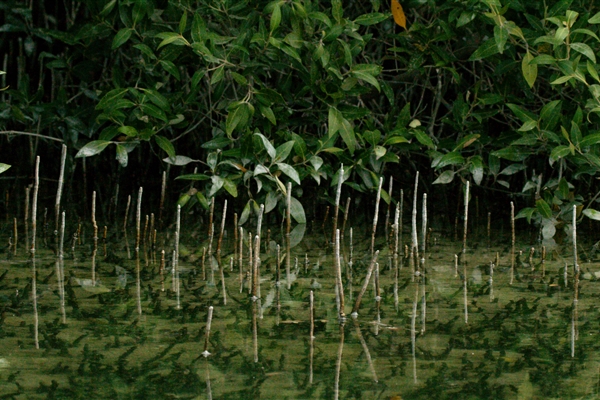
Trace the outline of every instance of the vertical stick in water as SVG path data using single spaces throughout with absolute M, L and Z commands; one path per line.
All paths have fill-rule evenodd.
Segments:
M 389 236 L 389 221 L 391 209 L 392 201 L 391 202 L 392 197 L 393 183 L 393 179 L 390 175 L 388 191 L 388 198 L 391 200 L 389 201 L 386 213 L 385 226 L 385 235 L 387 239 Z
M 260 243 L 258 234 L 254 237 L 253 254 L 254 256 L 252 262 L 252 300 L 255 301 L 259 298 L 258 294 L 258 290 L 259 270 L 258 272 L 259 255 L 258 257 Z
M 252 303 L 252 327 L 253 339 L 253 343 L 254 363 L 258 363 L 259 360 L 258 355 L 258 317 L 257 313 L 258 314 L 257 310 L 258 304 L 255 300 Z
M 204 357 L 208 357 L 211 353 L 208 351 L 208 347 L 210 335 L 212 318 L 213 314 L 213 306 L 209 306 L 208 310 L 207 323 L 205 333 L 204 350 L 202 354 Z
M 217 247 L 217 259 L 219 263 L 220 266 L 221 263 L 221 250 L 222 242 L 224 234 L 225 225 L 227 209 L 227 200 L 225 200 L 224 203 L 222 219 L 220 228 L 220 232 Z
M 239 250 L 238 245 L 238 214 L 234 212 L 234 230 L 233 228 L 234 233 L 234 237 L 233 244 L 234 242 L 233 248 L 234 246 L 234 258 L 235 262 L 238 262 L 239 257 L 238 250 Z M 234 272 L 232 268 L 230 272 Z M 241 260 L 240 263 L 241 265 Z
M 35 177 L 32 204 L 32 235 L 30 252 L 32 267 L 32 291 L 34 326 L 34 338 L 35 348 L 39 350 L 39 322 L 37 306 L 37 290 L 36 275 L 37 275 L 35 262 L 36 242 L 37 218 L 37 204 L 39 185 L 39 173 L 40 157 L 36 156 L 35 173 Z
M 417 225 L 417 213 L 418 185 L 419 171 L 417 171 L 415 179 L 413 199 L 412 222 L 411 249 L 412 247 L 413 251 L 418 253 L 418 248 Z M 413 281 L 414 279 L 414 270 L 413 269 Z
M 371 254 L 372 256 L 374 252 L 375 242 L 375 238 L 378 219 L 379 209 L 379 205 L 381 194 L 382 185 L 383 181 L 383 177 L 380 177 L 377 194 L 376 198 L 374 216 L 372 229 L 371 244 Z
M 138 315 L 141 316 L 142 314 L 141 297 L 141 288 L 140 265 L 140 257 L 139 253 L 140 247 L 140 240 L 141 218 L 141 205 L 143 190 L 141 186 L 138 193 L 137 205 L 136 218 L 136 242 L 135 246 L 136 268 L 136 287 L 137 309 Z
M 333 218 L 333 236 L 332 241 L 335 243 L 337 232 L 336 234 L 338 220 L 339 206 L 340 199 L 341 193 L 341 187 L 343 182 L 344 172 L 343 164 L 341 164 L 340 169 L 338 173 L 338 179 L 336 192 L 335 203 Z
M 342 238 L 344 237 L 346 224 L 348 219 L 349 210 L 351 198 L 349 197 L 348 196 L 346 203 L 344 214 L 344 216 L 341 233 Z
M 341 266 L 340 247 L 340 233 L 339 229 L 336 229 L 335 242 L 335 261 L 337 292 L 339 297 L 338 308 L 338 315 L 340 320 L 345 320 L 344 303 L 344 290 L 342 280 Z
M 95 215 L 96 209 L 96 191 L 94 191 L 92 197 L 92 214 L 91 214 L 93 230 L 93 240 L 92 263 L 92 286 L 96 286 L 96 270 L 95 272 L 96 264 L 96 259 L 98 244 L 98 228 Z
M 427 235 L 427 193 L 423 193 L 422 214 L 422 238 L 421 249 L 422 255 L 421 254 L 422 259 L 425 256 Z
M 464 291 L 464 309 L 465 323 L 468 323 L 468 304 L 467 281 L 467 273 L 466 250 L 466 246 L 468 223 L 468 214 L 469 192 L 469 186 L 470 182 L 468 180 L 466 184 L 464 204 L 464 222 L 463 239 L 462 260 L 464 268 L 464 275 L 463 279 Z
M 175 293 L 176 297 L 176 303 L 175 307 L 176 311 L 181 309 L 180 300 L 179 281 L 179 277 L 177 265 L 177 252 L 174 250 L 172 254 L 172 289 Z
M 487 236 L 488 242 L 487 247 L 490 248 L 491 246 L 491 212 L 488 212 L 487 217 Z
M 181 309 L 180 298 L 180 292 L 179 269 L 178 263 L 179 257 L 179 243 L 180 239 L 181 217 L 181 205 L 178 204 L 177 207 L 176 228 L 175 237 L 175 243 L 173 255 L 173 271 L 172 275 L 173 283 L 173 287 L 176 294 L 176 308 L 177 310 Z
M 290 289 L 291 287 L 291 273 L 290 269 L 291 249 L 291 238 L 290 234 L 291 226 L 291 182 L 288 182 L 287 186 L 286 199 L 286 206 L 287 204 L 286 213 L 286 268 L 287 284 L 287 288 Z
M 31 187 L 29 186 L 25 188 L 25 196 L 24 217 L 24 227 L 25 233 L 26 247 L 29 246 L 30 241 L 29 234 L 29 219 L 30 197 L 30 191 Z
M 509 284 L 512 285 L 513 283 L 514 278 L 515 258 L 515 231 L 514 208 L 514 203 L 510 201 L 511 211 L 510 217 L 511 219 L 511 234 L 512 232 L 511 239 L 511 261 L 510 280 Z
M 243 247 L 244 235 L 243 228 L 239 226 L 239 246 L 238 255 L 239 259 L 238 264 L 239 271 L 240 289 L 240 293 L 242 293 L 243 289 Z
M 18 233 L 18 231 L 17 219 L 15 216 L 13 219 L 13 236 L 14 240 L 13 249 L 13 255 L 16 256 L 17 254 Z
M 574 341 L 578 340 L 578 290 L 580 273 L 580 269 L 578 263 L 577 245 L 576 234 L 576 207 L 574 204 L 573 209 L 572 225 L 573 225 L 572 232 L 573 249 L 574 265 L 574 296 L 573 301 L 572 334 L 571 356 L 574 357 L 575 353 L 575 348 Z
M 60 205 L 61 201 L 64 178 L 64 174 L 66 158 L 67 148 L 63 143 L 62 147 L 60 168 L 58 184 L 55 205 L 55 243 L 58 244 L 59 219 L 60 213 Z
M 165 255 L 165 249 L 161 250 L 161 257 L 159 270 L 161 285 L 161 291 L 165 292 L 164 278 L 165 266 L 166 262 Z
M 165 200 L 166 188 L 166 171 L 163 171 L 162 175 L 161 194 L 159 206 L 159 229 L 163 229 L 163 217 L 162 219 Z
M 574 272 L 576 275 L 579 271 L 577 248 L 576 227 L 576 205 L 573 205 L 572 226 L 572 234 L 573 250 L 574 268 Z
M 127 233 L 127 223 L 129 210 L 131 202 L 131 195 L 129 195 L 128 198 L 125 213 L 124 219 L 123 226 L 124 239 L 127 253 L 127 259 L 131 258 L 129 245 Z

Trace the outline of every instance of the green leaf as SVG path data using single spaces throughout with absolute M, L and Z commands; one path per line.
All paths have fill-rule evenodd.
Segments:
M 135 127 L 129 126 L 122 126 L 118 128 L 118 132 L 124 134 L 129 137 L 137 137 L 139 133 Z
M 543 218 L 551 218 L 552 216 L 552 212 L 550 207 L 547 202 L 543 199 L 538 199 L 536 202 L 536 208 Z
M 464 163 L 464 157 L 460 153 L 456 152 L 451 152 L 444 155 L 440 158 L 433 161 L 432 165 L 435 169 L 439 169 L 449 165 L 455 165 Z
M 180 79 L 180 75 L 179 70 L 172 61 L 164 60 L 160 60 L 160 65 L 161 63 L 162 68 L 175 78 L 175 79 L 179 81 Z
M 542 54 L 537 56 L 529 63 L 533 64 L 542 65 L 552 65 L 556 63 L 556 59 L 550 55 L 546 54 Z
M 105 140 L 96 140 L 88 143 L 83 147 L 79 150 L 75 157 L 77 158 L 88 157 L 96 155 L 103 151 L 108 145 L 112 143 L 112 142 Z
M 342 125 L 343 119 L 341 112 L 334 107 L 330 107 L 328 115 L 328 136 L 330 137 L 339 131 Z
M 594 209 L 588 208 L 582 211 L 582 213 L 586 216 L 591 219 L 600 221 L 600 212 Z
M 183 166 L 188 164 L 192 162 L 200 162 L 200 160 L 195 160 L 190 158 L 190 157 L 178 155 L 173 158 L 169 157 L 163 159 L 163 162 L 174 165 L 179 166 Z
M 167 116 L 166 115 L 164 111 L 157 107 L 151 104 L 140 104 L 140 109 L 143 113 L 147 115 L 161 120 L 164 122 L 168 122 Z
M 537 210 L 537 209 L 532 207 L 529 207 L 521 209 L 515 217 L 515 219 L 526 218 L 527 218 L 528 223 L 531 223 L 531 219 L 534 214 Z
M 423 131 L 419 129 L 415 129 L 414 132 L 415 136 L 420 143 L 426 146 L 431 149 L 435 149 L 435 146 L 433 142 L 429 136 Z
M 368 26 L 377 24 L 387 19 L 388 19 L 388 15 L 381 13 L 367 13 L 369 14 L 364 14 L 355 19 L 354 22 L 359 25 Z
M 537 77 L 538 69 L 536 64 L 530 62 L 534 59 L 532 55 L 528 50 L 527 53 L 523 56 L 522 65 L 522 69 L 523 75 L 530 88 L 532 88 L 534 84 Z
M 565 157 L 571 153 L 571 151 L 569 146 L 557 146 L 552 149 L 549 159 L 550 165 L 554 164 L 553 163 L 561 158 Z
M 96 106 L 96 110 L 101 110 L 105 108 L 110 107 L 115 101 L 124 97 L 128 90 L 127 88 L 117 88 L 107 92 Z
M 506 106 L 511 109 L 516 116 L 523 122 L 526 122 L 530 120 L 536 120 L 537 122 L 538 117 L 528 111 L 523 109 L 517 105 L 515 104 L 507 103 Z
M 279 162 L 280 163 L 276 163 L 276 164 L 281 171 L 299 185 L 301 184 L 300 178 L 298 173 L 293 167 L 288 164 Z
M 170 103 L 165 97 L 155 90 L 151 89 L 140 89 L 143 91 L 150 101 L 163 110 L 166 111 L 170 110 Z
M 582 138 L 579 144 L 581 148 L 594 145 L 600 143 L 600 133 L 593 133 Z
M 453 151 L 457 151 L 463 149 L 464 149 L 476 141 L 480 136 L 479 134 L 470 134 L 461 139 L 459 143 L 456 146 Z
M 226 133 L 229 138 L 231 138 L 232 134 L 236 129 L 240 129 L 245 128 L 250 118 L 250 110 L 247 103 L 241 103 L 236 107 L 231 110 L 228 114 L 226 121 Z
M 189 45 L 189 43 L 181 34 L 173 32 L 163 32 L 156 35 L 157 38 L 163 39 L 159 45 L 158 49 L 166 45 L 171 44 L 182 46 L 185 45 Z
M 572 76 L 563 76 L 555 80 L 550 83 L 551 85 L 555 85 L 564 83 L 572 79 L 574 77 Z
M 531 120 L 527 121 L 517 130 L 520 132 L 524 132 L 529 131 L 537 127 L 537 121 Z
M 587 59 L 586 65 L 587 63 L 587 69 L 589 74 L 598 82 L 600 82 L 600 78 L 596 69 L 595 64 L 588 60 Z
M 456 26 L 457 28 L 465 25 L 469 23 L 475 18 L 477 14 L 475 12 L 469 11 L 463 11 L 459 17 Z
M 201 147 L 205 149 L 212 150 L 222 149 L 232 143 L 232 142 L 233 141 L 226 137 L 222 136 L 218 136 L 211 140 L 202 144 Z
M 291 196 L 290 207 L 290 213 L 291 215 L 298 224 L 306 224 L 306 218 L 303 206 L 302 205 L 295 197 Z
M 588 20 L 588 23 L 593 24 L 599 24 L 600 22 L 600 12 L 598 12 Z
M 491 38 L 482 44 L 478 49 L 473 52 L 469 58 L 469 61 L 475 61 L 479 60 L 484 59 L 498 53 L 498 47 L 495 38 Z
M 570 46 L 572 49 L 584 55 L 588 58 L 594 63 L 596 63 L 596 59 L 595 54 L 591 47 L 588 45 L 584 43 L 571 43 Z
M 100 13 L 100 16 L 103 17 L 109 14 L 113 10 L 115 5 L 116 5 L 116 0 L 111 0 L 104 6 Z
M 264 106 L 259 104 L 259 109 L 261 113 L 262 116 L 268 119 L 271 124 L 276 125 L 277 125 L 276 117 L 275 116 L 271 108 L 272 107 Z
M 270 21 L 270 32 L 273 33 L 277 28 L 280 24 L 281 20 L 281 6 L 279 2 L 277 2 L 274 6 Z
M 290 248 L 293 248 L 299 244 L 300 244 L 304 237 L 306 229 L 306 223 L 300 223 L 294 227 L 290 233 Z
M 223 187 L 232 197 L 236 198 L 238 195 L 237 187 L 235 183 L 229 179 L 224 177 L 223 182 Z
M 284 143 L 276 148 L 276 156 L 274 160 L 272 161 L 277 162 L 285 161 L 289 155 L 294 146 L 295 142 L 293 140 Z
M 126 149 L 125 146 L 121 145 L 122 144 L 117 143 L 116 148 L 116 159 L 122 167 L 127 167 L 128 161 L 128 154 Z
M 183 12 L 182 16 L 179 23 L 179 32 L 182 36 L 187 26 L 187 13 L 185 12 Z
M 181 175 L 175 178 L 175 180 L 184 180 L 201 181 L 210 179 L 210 176 L 203 174 L 199 174 L 195 173 L 197 174 L 187 174 Z
M 446 184 L 452 182 L 453 178 L 454 178 L 455 172 L 451 170 L 446 170 L 432 183 L 435 184 Z
M 272 160 L 276 158 L 277 153 L 275 148 L 274 147 L 266 137 L 262 134 L 258 132 L 257 132 L 253 134 L 261 139 L 263 146 Z
M 494 39 L 497 47 L 498 53 L 503 54 L 504 49 L 506 42 L 508 38 L 508 31 L 503 27 L 499 26 L 495 25 L 497 26 L 494 26 Z
M 499 174 L 502 175 L 512 175 L 527 168 L 527 166 L 523 164 L 511 164 L 502 170 Z
M 212 197 L 222 188 L 224 183 L 224 179 L 221 177 L 216 175 L 212 175 L 214 176 L 211 176 L 212 185 L 208 193 L 208 198 Z
M 128 41 L 132 35 L 133 29 L 129 28 L 124 28 L 120 30 L 119 30 L 115 36 L 112 43 L 111 48 L 113 50 L 117 49 Z
M 470 162 L 469 169 L 473 177 L 474 181 L 476 185 L 480 185 L 482 181 L 484 171 L 482 158 L 479 156 L 475 156 L 470 159 Z
M 350 122 L 344 118 L 342 120 L 342 124 L 339 131 L 341 136 L 349 151 L 351 156 L 353 155 L 356 147 L 356 140 L 354 131 L 352 126 Z
M 158 135 L 154 135 L 154 138 L 159 147 L 165 151 L 171 160 L 175 160 L 176 155 L 175 150 L 173 145 L 169 140 L 162 136 Z
M 0 163 L 0 173 L 2 173 L 9 169 L 12 166 L 4 163 Z
M 557 124 L 560 119 L 561 114 L 562 100 L 554 100 L 544 105 L 540 113 L 540 119 L 541 123 L 540 126 L 542 130 L 553 130 Z

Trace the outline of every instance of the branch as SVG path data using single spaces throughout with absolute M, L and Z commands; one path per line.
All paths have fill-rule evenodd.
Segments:
M 0 131 L 0 134 L 9 135 L 23 135 L 39 137 L 45 139 L 57 141 L 63 143 L 61 142 L 65 142 L 61 139 L 40 134 L 36 133 L 20 131 L 8 130 L 10 131 Z

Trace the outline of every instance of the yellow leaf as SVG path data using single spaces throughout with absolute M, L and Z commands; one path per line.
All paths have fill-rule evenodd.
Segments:
M 394 18 L 395 23 L 402 27 L 406 30 L 406 17 L 404 13 L 403 9 L 398 0 L 391 0 L 391 11 Z

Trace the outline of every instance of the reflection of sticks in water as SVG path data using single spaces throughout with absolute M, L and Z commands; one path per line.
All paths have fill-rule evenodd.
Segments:
M 490 272 L 489 281 L 489 293 L 490 301 L 491 303 L 494 299 L 493 282 L 494 266 L 495 268 L 495 266 L 494 262 L 490 262 L 490 269 L 489 274 Z
M 252 303 L 252 321 L 253 339 L 253 343 L 254 363 L 258 363 L 259 359 L 258 358 L 258 325 L 257 327 L 258 322 L 257 320 L 258 314 L 257 310 L 258 306 L 258 302 L 254 301 Z
M 466 184 L 464 204 L 464 223 L 463 238 L 462 261 L 464 268 L 464 272 L 463 282 L 464 288 L 464 309 L 465 323 L 468 323 L 468 304 L 467 281 L 467 270 L 466 251 L 466 247 L 468 224 L 468 215 L 469 193 L 469 186 L 470 182 L 467 180 Z
M 29 244 L 29 218 L 30 196 L 30 186 L 25 187 L 25 196 L 24 217 L 24 222 L 25 238 L 26 248 Z
M 422 257 L 425 257 L 425 254 L 427 243 L 427 193 L 423 193 L 422 214 L 422 240 L 421 247 Z
M 39 350 L 39 322 L 37 306 L 37 289 L 36 276 L 37 274 L 35 260 L 36 245 L 37 215 L 37 204 L 39 185 L 39 171 L 40 157 L 36 156 L 35 172 L 35 176 L 32 207 L 32 235 L 30 251 L 32 270 L 32 290 L 34 325 L 34 338 L 35 348 Z
M 367 288 L 377 260 L 379 253 L 378 249 L 373 255 L 366 277 L 360 292 L 356 300 L 354 307 L 352 311 L 352 315 L 354 318 L 358 316 L 358 311 L 363 296 Z
M 399 303 L 398 290 L 399 268 L 399 253 L 398 255 L 399 247 L 399 232 L 400 228 L 399 221 L 400 207 L 400 203 L 397 203 L 394 218 L 393 230 L 394 236 L 394 248 L 393 257 L 394 279 L 394 302 L 395 310 L 398 311 Z
M 141 297 L 141 288 L 140 265 L 140 257 L 139 253 L 140 247 L 141 207 L 142 196 L 143 192 L 143 189 L 144 188 L 140 187 L 138 195 L 137 203 L 136 220 L 136 242 L 135 246 L 136 268 L 136 289 L 137 307 L 138 315 L 141 316 L 142 314 Z
M 65 222 L 65 212 L 62 212 L 60 230 L 59 238 L 58 257 L 58 278 L 59 288 L 60 304 L 62 319 L 63 324 L 66 324 L 65 296 L 64 281 L 64 244 Z
M 209 306 L 208 311 L 207 323 L 205 333 L 204 350 L 201 354 L 205 357 L 207 357 L 211 354 L 208 350 L 209 339 L 210 335 L 212 318 L 213 314 L 213 306 Z
M 510 216 L 511 222 L 512 243 L 511 250 L 511 261 L 510 280 L 509 284 L 512 285 L 513 283 L 514 278 L 515 258 L 515 231 L 514 208 L 514 203 L 510 201 L 511 212 Z
M 206 374 L 206 382 L 207 398 L 208 400 L 212 400 L 212 393 L 211 386 L 210 373 L 209 364 L 207 360 L 205 364 Z
M 415 294 L 413 304 L 411 319 L 411 351 L 413 363 L 413 380 L 414 384 L 417 384 L 417 379 L 416 356 L 416 320 L 418 299 L 419 287 L 418 283 L 415 283 Z
M 17 254 L 18 233 L 17 220 L 17 219 L 15 216 L 13 219 L 13 236 L 14 240 L 13 249 L 13 255 L 16 256 Z
M 362 346 L 364 352 L 367 359 L 368 364 L 372 374 L 374 382 L 378 382 L 378 379 L 374 366 L 367 344 L 363 336 L 361 331 L 360 326 L 357 320 L 354 320 L 354 324 L 356 331 L 356 333 Z
M 334 399 L 339 399 L 339 387 L 341 367 L 343 350 L 344 340 L 344 327 L 345 323 L 341 322 L 339 326 L 340 336 L 340 341 L 338 349 L 336 364 L 336 370 L 334 386 Z
M 238 247 L 238 241 L 240 232 L 238 230 L 238 214 L 234 212 L 234 230 L 233 228 L 234 234 L 233 246 L 234 248 L 234 259 L 237 264 L 239 259 L 239 263 L 241 266 L 241 262 L 239 254 L 240 247 Z M 230 272 L 234 272 L 232 268 Z
M 313 369 L 314 347 L 314 338 L 315 340 L 314 331 L 314 294 L 311 289 L 309 299 L 310 321 L 310 333 L 309 338 L 310 342 L 309 355 L 309 384 L 313 384 Z
M 287 288 L 290 289 L 291 287 L 291 273 L 290 269 L 291 255 L 291 238 L 290 234 L 291 226 L 291 182 L 288 182 L 287 186 L 286 201 L 287 208 L 286 209 L 286 266 Z
M 336 294 L 338 298 L 338 315 L 340 320 L 345 319 L 344 304 L 344 290 L 342 280 L 341 266 L 340 249 L 340 233 L 339 229 L 336 229 L 335 234 L 335 266 L 336 288 L 337 286 Z
M 413 199 L 412 221 L 411 246 L 411 261 L 414 257 L 418 257 L 418 248 L 417 225 L 417 215 L 418 185 L 419 171 L 417 171 L 415 179 Z M 414 282 L 414 275 L 416 266 L 413 263 L 413 271 L 412 269 L 413 276 L 412 278 Z
M 96 258 L 98 246 L 98 228 L 95 213 L 96 215 L 96 191 L 93 191 L 92 198 L 92 214 L 91 216 L 92 220 L 93 232 L 93 239 L 92 262 L 91 271 L 92 275 L 92 286 L 96 286 Z
M 391 210 L 392 201 L 393 179 L 390 175 L 388 193 L 389 202 L 387 207 L 385 221 L 385 235 L 386 239 L 389 238 L 389 222 Z

